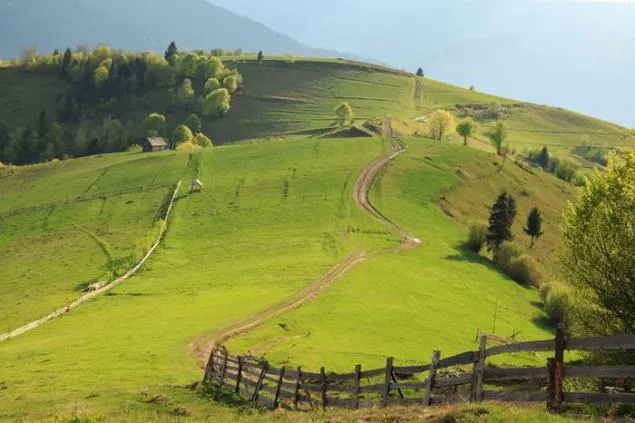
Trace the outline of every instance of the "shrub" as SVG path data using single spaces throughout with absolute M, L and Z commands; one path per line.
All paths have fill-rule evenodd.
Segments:
M 544 283 L 540 285 L 539 291 L 539 295 L 543 303 L 545 303 L 548 295 L 553 287 L 553 282 L 548 282 L 550 283 Z
M 561 160 L 557 165 L 555 169 L 555 174 L 558 178 L 567 182 L 571 182 L 576 175 L 576 168 L 574 164 L 565 160 Z
M 193 141 L 188 141 L 182 143 L 177 146 L 176 150 L 179 151 L 193 151 L 198 149 L 202 147 L 193 143 Z
M 488 229 L 488 225 L 484 223 L 479 222 L 477 223 L 471 223 L 469 230 L 468 239 L 466 242 L 465 246 L 471 251 L 478 254 L 482 250 L 486 243 L 487 239 Z
M 544 306 L 544 310 L 545 312 L 553 323 L 558 323 L 566 321 L 567 311 L 569 304 L 569 289 L 563 285 L 558 284 L 554 284 L 547 295 Z
M 534 258 L 523 254 L 522 256 L 511 259 L 509 263 L 508 274 L 512 279 L 519 283 L 527 285 L 532 285 L 536 287 L 540 286 L 542 276 L 539 265 Z
M 143 147 L 141 145 L 137 144 L 133 144 L 129 146 L 126 151 L 130 153 L 139 153 L 143 151 Z
M 504 241 L 494 252 L 494 261 L 499 267 L 505 271 L 509 270 L 509 265 L 512 259 L 519 257 L 524 254 L 524 247 L 516 243 L 509 241 Z
M 202 133 L 197 133 L 194 138 L 193 142 L 194 144 L 204 148 L 210 147 L 214 146 L 212 140 Z

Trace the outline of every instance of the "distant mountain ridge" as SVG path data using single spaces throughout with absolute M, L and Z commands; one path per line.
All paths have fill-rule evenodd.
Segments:
M 208 49 L 216 47 L 249 51 L 263 50 L 269 54 L 289 54 L 324 57 L 353 57 L 342 53 L 310 47 L 249 18 L 241 16 L 203 0 L 54 0 L 3 0 L 0 4 L 0 57 L 6 59 L 16 57 L 26 48 L 35 48 L 39 51 L 48 52 L 69 46 L 86 45 L 93 46 L 100 43 L 106 43 L 118 49 L 163 51 L 171 40 L 175 40 L 180 49 Z

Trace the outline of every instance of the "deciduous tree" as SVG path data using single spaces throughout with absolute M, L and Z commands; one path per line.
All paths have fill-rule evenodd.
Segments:
M 192 132 L 197 133 L 201 133 L 203 129 L 203 125 L 201 120 L 196 113 L 191 113 L 185 121 L 184 124 L 192 130 Z
M 506 126 L 502 122 L 498 122 L 493 130 L 490 132 L 489 137 L 497 151 L 497 155 L 502 155 L 503 146 L 508 136 L 508 132 Z
M 344 127 L 352 124 L 353 120 L 353 112 L 352 108 L 349 103 L 345 102 L 339 105 L 335 110 L 336 122 L 340 127 Z
M 473 136 L 476 131 L 476 125 L 473 119 L 465 119 L 458 123 L 456 127 L 456 132 L 464 138 L 464 145 L 467 146 L 469 137 Z
M 172 147 L 174 148 L 183 143 L 193 142 L 194 136 L 192 132 L 186 125 L 180 125 L 175 128 L 173 133 L 171 141 L 172 141 Z
M 223 88 L 218 89 L 213 91 L 204 98 L 202 106 L 203 113 L 208 116 L 215 117 L 219 117 L 226 113 L 230 110 L 230 101 L 231 97 L 227 89 Z
M 144 122 L 144 127 L 148 136 L 165 136 L 166 119 L 164 115 L 157 113 L 150 113 Z
M 455 128 L 455 122 L 453 116 L 449 112 L 442 110 L 437 110 L 430 115 L 429 124 L 429 135 L 432 139 L 437 140 L 441 140 L 451 135 Z

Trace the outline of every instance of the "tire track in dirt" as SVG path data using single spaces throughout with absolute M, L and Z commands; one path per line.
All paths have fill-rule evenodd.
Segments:
M 402 240 L 396 247 L 377 249 L 369 252 L 365 251 L 357 252 L 347 257 L 338 263 L 323 275 L 301 291 L 284 300 L 265 309 L 224 327 L 217 329 L 212 332 L 198 337 L 189 343 L 189 351 L 196 360 L 200 368 L 205 368 L 210 353 L 232 338 L 245 333 L 284 313 L 298 308 L 314 299 L 325 289 L 351 270 L 372 256 L 389 253 L 399 254 L 419 246 L 422 242 L 409 233 L 380 212 L 370 201 L 369 194 L 373 184 L 384 167 L 399 155 L 406 151 L 405 147 L 398 143 L 393 134 L 392 121 L 389 117 L 385 117 L 383 123 L 383 138 L 391 143 L 391 148 L 389 152 L 378 158 L 365 167 L 355 183 L 353 194 L 354 200 L 357 206 L 371 215 L 377 221 L 388 228 L 393 234 Z

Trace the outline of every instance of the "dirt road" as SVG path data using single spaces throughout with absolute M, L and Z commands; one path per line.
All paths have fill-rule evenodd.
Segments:
M 386 253 L 401 253 L 420 245 L 421 241 L 393 222 L 372 205 L 369 199 L 369 193 L 374 182 L 382 169 L 392 160 L 406 150 L 398 143 L 393 134 L 391 119 L 386 116 L 383 123 L 383 133 L 384 139 L 390 142 L 391 148 L 389 152 L 370 163 L 362 172 L 358 178 L 354 187 L 353 193 L 355 204 L 389 229 L 393 234 L 401 239 L 400 244 L 395 248 L 356 252 L 340 262 L 306 288 L 293 296 L 264 310 L 197 338 L 189 344 L 189 348 L 201 368 L 205 367 L 211 351 L 229 340 L 254 328 L 273 318 L 291 310 L 298 308 L 312 300 L 323 291 L 345 274 L 371 256 Z

